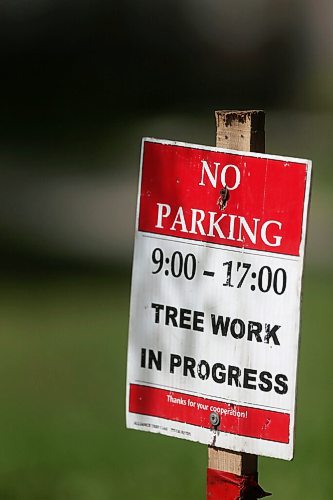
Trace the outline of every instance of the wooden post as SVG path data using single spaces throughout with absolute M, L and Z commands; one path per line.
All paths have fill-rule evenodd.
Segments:
M 255 110 L 249 111 L 216 111 L 216 146 L 236 150 L 263 153 L 265 152 L 265 115 L 263 111 Z M 208 470 L 221 471 L 239 476 L 251 476 L 257 479 L 258 471 L 258 457 L 254 455 L 229 451 L 208 446 Z M 210 489 L 207 482 L 207 500 L 223 500 L 231 499 L 228 493 L 221 495 L 221 488 Z M 248 499 L 260 498 L 253 495 L 253 491 L 249 494 L 243 489 L 242 495 L 236 498 Z M 233 499 L 237 500 L 233 495 Z
M 250 152 L 265 153 L 265 115 L 263 111 L 253 110 L 249 111 L 215 111 L 216 123 L 216 146 L 231 149 Z

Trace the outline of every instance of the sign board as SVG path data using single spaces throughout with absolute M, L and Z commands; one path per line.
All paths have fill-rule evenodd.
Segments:
M 311 161 L 151 139 L 143 139 L 132 282 L 128 356 L 127 391 L 127 427 L 160 433 L 238 451 L 287 459 L 292 459 L 293 452 L 297 362 L 299 337 L 301 283 L 310 181 Z M 210 418 L 213 411 L 219 416 L 219 423 L 213 427 Z

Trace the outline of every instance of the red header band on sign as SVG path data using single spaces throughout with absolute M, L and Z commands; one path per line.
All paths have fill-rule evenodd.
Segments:
M 140 197 L 139 230 L 146 232 L 235 247 L 299 256 L 302 236 L 303 212 L 306 182 L 307 164 L 299 162 L 210 150 L 171 144 L 164 144 L 147 140 L 143 142 L 142 177 Z
M 289 434 L 290 418 L 289 414 L 280 412 L 231 404 L 187 394 L 139 385 L 131 384 L 130 389 L 129 411 L 133 413 L 166 419 L 211 429 L 210 415 L 213 411 L 220 415 L 220 422 L 218 429 L 222 432 L 283 443 L 289 443 Z

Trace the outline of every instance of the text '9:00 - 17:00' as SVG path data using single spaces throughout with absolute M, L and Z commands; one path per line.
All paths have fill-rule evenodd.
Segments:
M 253 292 L 257 287 L 261 292 L 266 293 L 272 290 L 276 295 L 281 295 L 285 292 L 287 284 L 287 274 L 284 268 L 273 269 L 269 266 L 263 266 L 256 272 L 254 271 L 249 274 L 252 264 L 243 262 L 234 262 L 232 260 L 221 263 L 223 267 L 226 271 L 225 281 L 222 284 L 223 286 L 240 288 L 250 279 L 245 279 L 251 277 L 254 282 L 251 284 L 250 288 Z M 152 253 L 152 263 L 156 266 L 151 273 L 157 274 L 164 270 L 165 277 L 169 275 L 175 278 L 183 277 L 188 280 L 193 280 L 197 272 L 197 260 L 194 254 L 190 253 L 184 255 L 179 251 L 172 252 L 171 257 L 165 256 L 162 248 L 155 248 Z M 204 271 L 203 275 L 214 277 L 215 272 L 211 271 Z

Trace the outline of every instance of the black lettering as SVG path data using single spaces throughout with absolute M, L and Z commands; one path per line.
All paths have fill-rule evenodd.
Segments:
M 224 383 L 226 378 L 225 370 L 225 366 L 223 364 L 219 363 L 215 363 L 212 368 L 212 376 L 213 380 L 217 383 Z
M 159 371 L 161 371 L 162 359 L 162 353 L 161 351 L 157 351 L 157 358 L 153 350 L 149 349 L 148 352 L 148 368 L 151 369 L 153 368 L 153 365 L 155 365 L 155 368 Z
M 155 323 L 159 323 L 160 319 L 160 310 L 163 310 L 165 305 L 152 303 L 151 306 L 153 308 L 155 308 Z
M 203 380 L 207 380 L 209 376 L 210 372 L 210 367 L 208 363 L 204 360 L 201 360 L 198 365 L 197 370 L 199 378 L 200 378 Z M 204 372 L 203 372 L 202 368 L 203 366 L 205 367 Z
M 250 321 L 249 320 L 248 327 L 248 335 L 247 337 L 249 341 L 252 341 L 253 334 L 254 335 L 257 342 L 262 342 L 262 340 L 260 336 L 260 332 L 262 331 L 262 324 L 258 322 Z
M 190 322 L 191 320 L 191 310 L 187 309 L 180 308 L 180 313 L 179 326 L 180 328 L 189 329 L 191 328 L 191 324 L 189 323 L 185 323 L 188 321 Z
M 177 327 L 177 323 L 175 318 L 177 317 L 177 308 L 170 306 L 166 306 L 165 324 L 168 325 L 169 325 L 170 321 L 174 327 Z
M 238 367 L 230 365 L 228 368 L 228 385 L 229 385 L 233 386 L 233 381 L 237 387 L 241 387 L 241 385 L 239 381 L 239 379 L 241 375 L 241 371 Z
M 214 335 L 218 335 L 219 329 L 221 329 L 222 336 L 226 336 L 228 331 L 230 321 L 230 317 L 226 317 L 224 322 L 224 320 L 223 316 L 218 316 L 217 318 L 217 322 L 216 319 L 215 314 L 211 314 L 211 317 L 213 332 Z
M 256 390 L 256 382 L 257 370 L 245 368 L 244 370 L 243 385 L 244 388 L 249 389 Z M 250 383 L 252 382 L 255 384 L 254 385 Z
M 179 355 L 175 354 L 171 354 L 170 357 L 170 373 L 174 373 L 174 368 L 176 367 L 180 367 L 181 365 L 181 358 Z
M 194 311 L 193 318 L 193 330 L 203 332 L 204 330 L 203 326 L 199 326 L 199 325 L 203 325 L 204 317 L 204 312 L 196 311 Z
M 146 349 L 142 348 L 141 351 L 141 368 L 145 368 L 146 366 Z
M 282 395 L 287 393 L 288 391 L 288 386 L 287 384 L 288 380 L 287 376 L 282 374 L 278 374 L 275 378 L 275 383 L 278 385 L 274 387 L 275 392 Z
M 280 343 L 276 335 L 276 331 L 281 327 L 278 325 L 274 325 L 274 326 L 271 330 L 270 325 L 271 324 L 265 324 L 265 330 L 266 334 L 264 338 L 264 342 L 269 343 L 270 338 L 272 338 L 275 345 L 280 345 Z
M 271 380 L 272 376 L 270 372 L 264 371 L 259 374 L 259 378 L 261 382 L 258 386 L 263 392 L 270 392 L 272 389 L 272 384 Z
M 188 372 L 190 372 L 190 374 L 194 379 L 195 377 L 194 369 L 196 364 L 194 358 L 184 356 L 184 362 L 183 375 L 186 376 L 187 376 Z
M 230 330 L 231 334 L 234 338 L 239 339 L 243 337 L 245 333 L 245 326 L 244 322 L 240 319 L 234 319 L 231 323 Z M 236 325 L 239 325 L 239 331 L 237 334 L 236 329 Z

